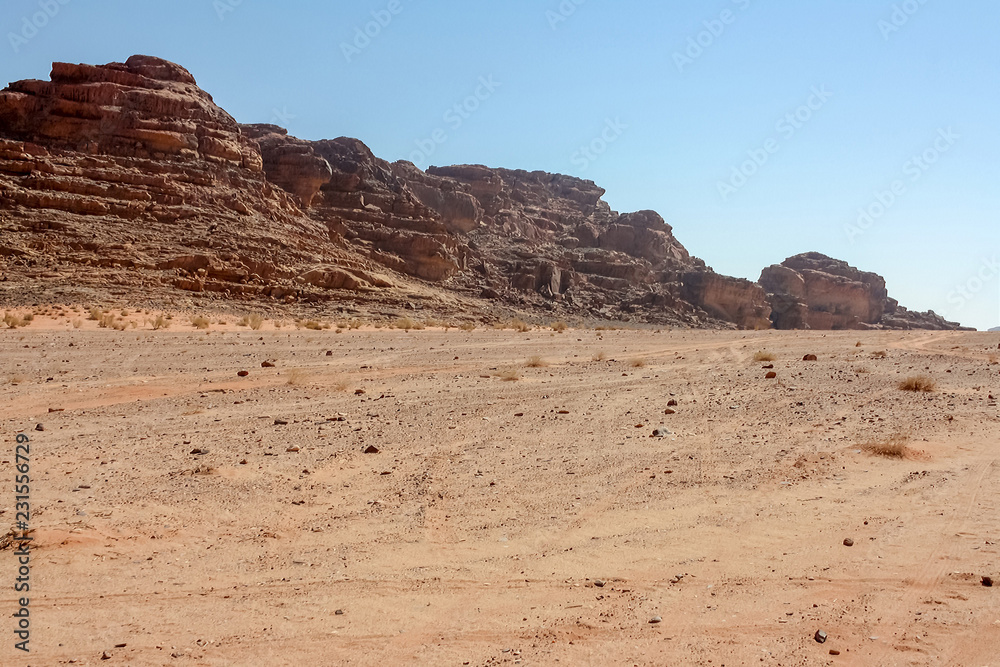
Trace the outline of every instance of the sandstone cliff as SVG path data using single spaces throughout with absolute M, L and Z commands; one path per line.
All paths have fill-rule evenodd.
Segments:
M 919 313 L 908 311 L 888 296 L 884 278 L 874 273 L 861 271 L 842 261 L 833 259 L 819 253 L 812 252 L 798 255 L 763 270 L 759 282 L 767 292 L 772 309 L 771 318 L 775 329 L 866 329 L 881 328 L 904 329 L 956 329 L 960 325 L 945 320 L 933 312 Z
M 592 182 L 564 175 L 466 165 L 421 169 L 408 162 L 388 163 L 355 138 L 301 141 L 275 125 L 241 125 L 215 103 L 184 67 L 149 56 L 134 56 L 124 62 L 97 66 L 54 63 L 50 81 L 19 81 L 0 92 L 0 298 L 5 304 L 49 300 L 117 299 L 160 305 L 182 299 L 316 304 L 321 308 L 363 308 L 384 314 L 417 307 L 490 319 L 517 311 L 552 318 L 593 318 L 691 326 L 840 328 L 863 326 L 950 326 L 931 314 L 911 314 L 887 297 L 883 280 L 821 256 L 807 255 L 766 270 L 760 284 L 717 274 L 687 251 L 656 212 L 616 213 L 602 198 L 605 191 Z

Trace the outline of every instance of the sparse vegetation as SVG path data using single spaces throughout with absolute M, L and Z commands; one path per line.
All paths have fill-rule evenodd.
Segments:
M 886 439 L 870 442 L 861 446 L 862 450 L 873 455 L 891 458 L 904 458 L 911 452 L 908 446 L 909 436 L 902 434 L 896 434 Z
M 10 312 L 5 312 L 3 321 L 8 327 L 12 329 L 26 326 L 31 320 L 28 314 L 22 317 Z
M 531 326 L 522 320 L 518 319 L 515 319 L 510 322 L 510 327 L 517 331 L 522 332 L 527 332 L 531 330 Z
M 300 368 L 292 368 L 287 371 L 286 376 L 286 384 L 293 386 L 302 386 L 307 384 L 309 380 L 309 376 L 305 370 Z
M 899 382 L 898 389 L 906 391 L 921 392 L 931 392 L 935 390 L 936 384 L 933 379 L 925 375 L 918 375 L 909 377 Z
M 9 384 L 16 385 L 22 384 L 27 379 L 21 375 L 13 375 L 8 377 Z
M 503 371 L 499 374 L 499 378 L 504 381 L 516 381 L 520 380 L 520 374 L 514 369 L 511 369 Z
M 565 332 L 569 328 L 566 322 L 562 321 L 557 321 L 550 325 L 552 330 L 558 333 Z
M 426 327 L 423 323 L 415 321 L 408 317 L 401 317 L 393 321 L 390 328 L 400 329 L 405 331 L 416 330 L 421 330 Z
M 546 367 L 550 364 L 541 357 L 537 355 L 530 357 L 527 363 L 527 367 L 536 368 Z
M 755 362 L 768 362 L 775 361 L 778 357 L 773 353 L 761 350 L 755 353 L 753 358 Z
M 476 324 L 472 322 L 464 322 L 458 327 L 463 331 L 470 332 L 476 329 Z
M 329 325 L 324 326 L 324 324 L 318 321 L 314 320 L 309 320 L 301 323 L 301 326 L 309 330 L 313 330 L 315 331 L 322 330 L 329 327 Z
M 151 322 L 151 329 L 156 330 L 165 329 L 169 327 L 170 323 L 166 317 L 162 314 L 158 314 Z
M 82 325 L 82 321 L 80 318 L 76 318 L 72 320 L 72 325 L 75 329 L 79 329 Z
M 100 321 L 102 316 L 102 312 L 99 308 L 95 307 L 91 307 L 89 310 L 88 320 Z
M 885 358 L 888 356 L 886 351 L 874 351 L 876 352 L 872 352 L 870 356 L 875 359 L 880 359 Z
M 855 374 L 864 374 L 869 373 L 871 372 L 869 368 L 862 366 L 854 369 Z
M 990 354 L 988 358 L 988 361 L 990 365 L 995 365 L 1000 364 L 1000 357 L 997 356 L 999 355 L 994 354 Z
M 606 360 L 607 356 L 605 351 L 601 350 L 592 355 L 592 360 L 598 362 Z
M 644 358 L 638 357 L 640 358 L 635 358 L 631 360 L 630 365 L 633 368 L 641 368 L 646 367 L 648 361 Z
M 197 329 L 202 330 L 207 330 L 210 326 L 210 320 L 202 315 L 192 316 L 190 321 L 193 326 Z

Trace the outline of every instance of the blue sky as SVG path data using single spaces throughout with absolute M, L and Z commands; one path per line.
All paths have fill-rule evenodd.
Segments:
M 466 163 L 567 173 L 595 181 L 609 192 L 605 198 L 618 211 L 657 209 L 689 250 L 722 273 L 756 279 L 762 268 L 799 252 L 817 250 L 886 276 L 891 295 L 910 308 L 935 311 L 979 329 L 1000 325 L 1000 187 L 1000 122 L 999 4 L 985 0 L 864 0 L 682 0 L 677 2 L 574 0 L 481 2 L 389 0 L 347 2 L 235 0 L 175 0 L 166 2 L 59 0 L 7 0 L 1 49 L 5 80 L 48 77 L 51 61 L 105 63 L 143 52 L 185 65 L 217 102 L 242 122 L 277 122 L 304 139 L 357 136 L 385 159 L 414 159 L 419 166 Z M 26 23 L 47 7 L 50 15 L 34 35 Z

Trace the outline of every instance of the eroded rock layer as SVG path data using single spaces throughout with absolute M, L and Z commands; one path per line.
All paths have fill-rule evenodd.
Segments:
M 846 328 L 864 326 L 951 327 L 933 314 L 911 314 L 887 297 L 883 280 L 819 255 L 803 255 L 766 270 L 760 284 L 719 275 L 686 251 L 666 222 L 653 210 L 618 214 L 602 199 L 605 191 L 592 182 L 564 175 L 463 165 L 420 170 L 408 162 L 388 163 L 357 139 L 299 140 L 275 125 L 241 125 L 215 103 L 184 67 L 157 58 L 135 55 L 124 62 L 100 66 L 54 63 L 49 81 L 19 81 L 0 92 L 0 297 L 7 303 L 56 298 L 144 298 L 150 303 L 169 303 L 179 295 L 289 303 L 368 304 L 384 313 L 417 301 L 439 311 L 491 316 L 519 311 L 554 318 L 585 317 L 689 326 Z

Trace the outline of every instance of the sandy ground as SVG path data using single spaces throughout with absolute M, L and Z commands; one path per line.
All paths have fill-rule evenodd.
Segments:
M 13 619 L 6 620 L 0 663 L 7 665 L 932 665 L 1000 665 L 1000 589 L 982 586 L 982 576 L 1000 576 L 1000 486 L 999 333 L 597 331 L 361 331 L 137 329 L 122 332 L 40 318 L 26 329 L 0 330 L 0 456 L 8 473 L 0 515 L 4 530 L 14 523 L 13 474 L 15 435 L 31 436 L 32 573 L 30 657 L 13 649 Z M 3 617 L 16 610 L 14 549 L 0 551 Z M 875 456 L 864 445 L 909 437 L 904 457 Z M 900 391 L 899 380 L 923 372 L 938 383 L 931 393 Z M 760 349 L 774 353 L 774 380 L 753 356 Z

